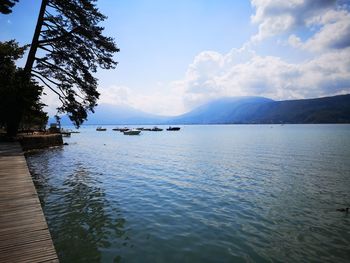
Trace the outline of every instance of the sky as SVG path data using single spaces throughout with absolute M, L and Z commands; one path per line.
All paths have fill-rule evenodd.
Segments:
M 113 37 L 121 51 L 114 56 L 119 65 L 113 70 L 99 70 L 96 76 L 99 80 L 100 103 L 128 106 L 151 113 L 163 115 L 178 115 L 213 99 L 229 96 L 262 96 L 278 100 L 312 98 L 350 93 L 350 1 L 345 0 L 177 0 L 98 0 L 97 5 L 102 13 L 109 17 L 103 23 L 105 35 Z M 0 15 L 0 41 L 15 39 L 22 44 L 30 43 L 35 26 L 40 4 L 40 0 L 20 0 L 13 10 L 11 15 Z M 48 106 L 49 113 L 54 112 L 58 101 L 54 94 L 47 91 L 44 101 Z M 24 59 L 17 64 L 23 65 Z

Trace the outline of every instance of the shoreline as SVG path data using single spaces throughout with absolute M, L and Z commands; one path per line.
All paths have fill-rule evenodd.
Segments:
M 25 158 L 22 150 L 18 142 L 0 142 L 0 206 L 1 210 L 0 219 L 0 262 L 22 262 L 26 261 L 35 262 L 42 262 L 46 261 L 55 262 L 59 262 L 57 254 L 55 249 L 35 186 L 29 171 L 27 162 Z

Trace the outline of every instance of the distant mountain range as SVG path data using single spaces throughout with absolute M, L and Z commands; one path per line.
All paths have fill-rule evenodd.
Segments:
M 275 101 L 261 97 L 256 97 L 224 98 L 213 101 L 199 107 L 190 112 L 174 118 L 169 122 L 173 123 L 194 124 L 222 124 L 237 123 L 248 124 L 295 123 L 350 123 L 350 95 L 342 95 L 338 96 L 328 97 L 313 99 Z
M 89 119 L 85 124 L 95 124 L 99 125 L 108 124 L 124 125 L 137 124 L 167 124 L 171 125 L 176 124 L 261 124 L 284 123 L 350 123 L 350 94 L 313 99 L 276 101 L 262 97 L 230 97 L 214 100 L 203 105 L 187 113 L 174 117 L 169 117 L 150 114 L 128 107 L 123 107 L 104 104 L 99 105 L 96 109 L 96 114 L 89 114 Z M 66 125 L 70 123 L 67 117 L 62 117 L 62 124 Z
M 142 111 L 126 106 L 119 106 L 107 104 L 99 104 L 95 109 L 95 113 L 90 113 L 88 119 L 84 124 L 94 124 L 98 125 L 117 124 L 123 124 L 127 125 L 138 124 L 159 124 L 163 123 L 169 119 L 168 117 L 146 113 Z M 61 121 L 61 125 L 71 125 L 71 122 L 67 116 L 62 116 Z M 55 122 L 54 119 L 50 119 L 50 121 Z

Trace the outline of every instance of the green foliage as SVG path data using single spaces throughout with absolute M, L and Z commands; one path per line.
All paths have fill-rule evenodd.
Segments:
M 1 0 L 0 5 L 0 13 L 6 14 L 10 14 L 12 12 L 11 8 L 15 5 L 16 2 L 18 2 L 18 0 Z
M 66 112 L 77 127 L 87 119 L 87 112 L 92 111 L 97 104 L 97 100 L 99 96 L 97 89 L 97 80 L 92 74 L 96 72 L 98 67 L 106 69 L 110 69 L 115 67 L 117 63 L 113 59 L 113 53 L 120 50 L 115 46 L 112 38 L 106 37 L 101 34 L 104 28 L 97 25 L 107 18 L 97 10 L 93 0 L 50 0 L 46 2 L 45 11 L 41 20 L 38 20 L 39 26 L 41 22 L 40 36 L 37 42 L 33 41 L 31 48 L 40 48 L 46 53 L 41 57 L 35 56 L 36 65 L 31 70 L 32 74 L 38 78 L 58 96 L 62 104 L 58 109 L 59 114 Z
M 23 103 L 24 109 L 20 124 L 20 128 L 25 129 L 45 129 L 46 125 L 47 125 L 48 117 L 47 113 L 43 111 L 44 104 L 40 101 L 43 91 L 43 87 L 36 82 L 35 80 L 31 79 L 30 83 L 25 87 L 25 90 L 21 90 L 21 93 L 24 97 Z
M 32 79 L 28 82 L 23 81 L 24 74 L 23 69 L 17 68 L 15 64 L 15 61 L 23 56 L 23 54 L 27 47 L 21 47 L 13 40 L 5 42 L 0 42 L 0 125 L 6 127 L 9 135 L 15 135 L 20 124 L 28 127 L 29 123 L 42 124 L 47 120 L 46 112 L 45 114 L 42 110 L 43 105 L 40 101 L 40 97 L 42 93 L 42 87 Z
M 17 130 L 15 123 L 19 123 L 20 119 L 20 115 L 22 114 L 23 110 L 21 106 L 23 104 L 21 100 L 23 99 L 20 93 L 21 86 L 19 80 L 19 75 L 20 73 L 15 64 L 15 60 L 16 60 L 22 57 L 26 47 L 19 47 L 17 43 L 13 40 L 6 42 L 0 42 L 0 125 L 7 128 L 9 133 L 13 134 L 14 133 L 13 129 Z
M 43 104 L 39 101 L 44 88 L 40 85 L 45 85 L 57 95 L 62 104 L 58 108 L 58 113 L 68 113 L 69 117 L 78 128 L 86 120 L 88 111 L 93 111 L 99 97 L 97 89 L 97 80 L 92 74 L 96 72 L 98 67 L 106 69 L 114 68 L 117 64 L 113 59 L 113 54 L 119 51 L 112 38 L 106 37 L 102 34 L 104 28 L 98 25 L 107 18 L 95 7 L 95 0 L 42 0 L 37 23 L 28 55 L 26 64 L 23 70 L 16 67 L 15 61 L 22 57 L 27 46 L 21 47 L 14 41 L 0 43 L 0 125 L 6 126 L 9 134 L 15 135 L 21 121 L 24 126 L 29 123 L 42 124 L 47 121 L 47 115 L 42 112 Z M 6 14 L 10 13 L 11 9 L 18 0 L 2 0 L 0 4 L 0 12 Z M 33 77 L 41 83 L 33 81 Z M 39 48 L 42 52 L 37 52 Z

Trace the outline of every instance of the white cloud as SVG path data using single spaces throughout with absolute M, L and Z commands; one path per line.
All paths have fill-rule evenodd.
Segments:
M 303 48 L 313 51 L 323 51 L 329 49 L 340 49 L 345 48 L 350 46 L 350 13 L 345 10 L 331 10 L 326 13 L 315 18 L 311 21 L 309 23 L 313 25 L 316 24 L 321 26 L 320 30 L 304 43 Z
M 300 48 L 304 45 L 303 44 L 300 38 L 293 34 L 289 36 L 288 41 L 289 45 L 290 45 L 295 48 Z
M 52 91 L 46 87 L 44 86 L 43 96 L 41 97 L 42 101 L 46 106 L 44 107 L 44 111 L 45 111 L 50 115 L 48 116 L 53 116 L 57 114 L 57 107 L 61 106 L 60 105 L 60 102 L 56 94 Z
M 350 48 L 331 51 L 299 63 L 290 63 L 278 57 L 272 56 L 262 56 L 246 48 L 232 50 L 225 54 L 212 51 L 204 51 L 197 55 L 189 66 L 184 78 L 165 85 L 164 92 L 157 92 L 152 94 L 140 94 L 124 86 L 112 86 L 99 90 L 102 94 L 100 102 L 121 105 L 125 104 L 148 112 L 169 115 L 174 115 L 182 113 L 213 99 L 228 96 L 262 96 L 278 100 L 310 98 L 340 94 L 350 93 Z M 292 41 L 299 45 L 299 40 L 296 36 Z
M 162 92 L 161 90 L 157 92 L 150 94 L 143 94 L 135 91 L 131 88 L 125 86 L 111 85 L 111 86 L 100 88 L 99 91 L 101 94 L 100 98 L 99 103 L 105 103 L 115 105 L 130 106 L 143 111 L 163 115 L 175 115 L 179 113 L 184 112 L 183 103 L 181 95 L 178 91 L 169 87 Z
M 197 106 L 211 99 L 226 96 L 263 96 L 275 99 L 291 99 L 308 98 L 338 94 L 350 92 L 350 47 L 341 51 L 329 52 L 298 64 L 289 63 L 278 57 L 268 56 L 260 56 L 248 50 L 237 50 L 235 49 L 224 55 L 215 52 L 214 56 L 208 56 L 208 54 L 214 54 L 208 51 L 201 53 L 195 58 L 193 63 L 189 67 L 185 79 L 177 82 L 177 88 L 181 91 L 187 109 Z M 240 59 L 236 60 L 237 57 L 241 58 L 245 56 L 245 60 Z
M 329 49 L 341 49 L 350 46 L 350 14 L 348 10 L 348 6 L 341 1 L 329 0 L 313 1 L 315 0 L 292 0 L 288 1 L 280 0 L 251 0 L 252 5 L 256 10 L 255 14 L 251 17 L 252 22 L 258 24 L 258 33 L 251 38 L 251 41 L 256 43 L 268 37 L 285 33 L 290 33 L 302 28 L 308 29 L 312 36 L 304 41 L 299 37 L 293 33 L 288 37 L 288 43 L 293 47 L 315 52 L 322 52 Z
M 131 96 L 132 98 L 131 91 L 129 88 L 125 86 L 120 86 L 115 85 L 105 88 L 99 89 L 100 94 L 101 93 L 99 101 L 99 103 L 103 103 L 119 105 L 129 105 L 130 100 Z
M 251 0 L 251 4 L 256 10 L 255 14 L 251 17 L 251 21 L 256 24 L 258 24 L 258 33 L 250 38 L 254 42 L 260 41 L 266 38 L 278 34 L 288 32 L 300 26 L 305 26 L 312 17 L 319 15 L 326 11 L 329 7 L 334 7 L 336 2 L 335 0 L 287 0 L 289 1 L 281 0 Z

